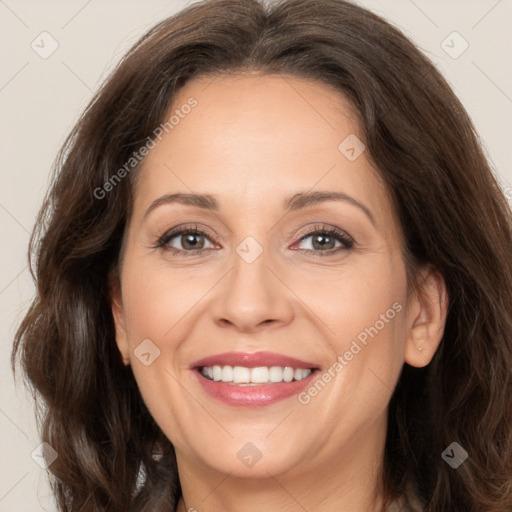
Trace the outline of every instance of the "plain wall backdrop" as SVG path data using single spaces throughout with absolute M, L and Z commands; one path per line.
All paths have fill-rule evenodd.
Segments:
M 27 248 L 30 232 L 48 184 L 52 164 L 65 137 L 96 90 L 128 48 L 151 26 L 193 2 L 182 0 L 109 1 L 89 0 L 53 1 L 0 0 L 0 107 L 1 111 L 0 196 L 1 261 L 0 274 L 0 512 L 55 511 L 46 481 L 46 471 L 38 464 L 37 449 L 39 443 L 32 403 L 19 378 L 16 385 L 10 369 L 10 355 L 14 332 L 33 296 L 34 288 L 27 265 Z M 511 43 L 512 0 L 358 0 L 360 4 L 383 16 L 405 32 L 436 65 L 452 86 L 469 113 L 481 137 L 492 165 L 512 205 L 512 171 L 510 167 L 512 152 L 510 125 L 512 118 L 512 73 L 508 56 Z

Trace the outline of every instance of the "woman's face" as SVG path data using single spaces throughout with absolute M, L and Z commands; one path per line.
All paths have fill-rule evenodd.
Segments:
M 347 100 L 324 85 L 288 76 L 248 75 L 190 81 L 179 93 L 170 113 L 176 116 L 146 158 L 136 185 L 133 214 L 126 231 L 120 277 L 121 291 L 112 293 L 118 346 L 131 365 L 141 393 L 153 417 L 175 446 L 179 464 L 253 477 L 302 472 L 350 460 L 350 453 L 382 455 L 388 403 L 407 354 L 411 328 L 419 311 L 406 305 L 407 289 L 399 225 L 387 193 L 358 138 L 363 137 Z

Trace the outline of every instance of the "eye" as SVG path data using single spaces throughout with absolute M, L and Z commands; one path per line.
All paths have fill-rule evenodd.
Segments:
M 320 255 L 328 255 L 352 248 L 354 243 L 352 238 L 347 234 L 337 228 L 322 226 L 316 226 L 305 235 L 302 236 L 298 244 L 303 246 L 297 250 L 302 253 L 309 253 L 314 252 Z
M 215 245 L 212 240 L 214 236 L 195 226 L 176 227 L 162 235 L 156 243 L 155 248 L 160 248 L 175 255 L 196 255 L 215 248 Z M 354 241 L 348 234 L 337 228 L 320 225 L 314 227 L 301 237 L 297 244 L 294 244 L 299 248 L 291 247 L 299 252 L 309 254 L 328 255 L 352 248 Z
M 182 254 L 186 253 L 191 254 L 197 254 L 209 249 L 215 248 L 211 240 L 209 234 L 195 226 L 193 227 L 176 228 L 164 234 L 158 241 L 156 245 L 157 248 L 161 248 L 174 254 Z

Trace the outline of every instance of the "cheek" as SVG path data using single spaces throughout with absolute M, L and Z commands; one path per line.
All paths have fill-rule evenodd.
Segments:
M 332 348 L 339 354 L 349 349 L 352 341 L 358 340 L 363 347 L 377 351 L 382 355 L 393 346 L 401 347 L 404 340 L 403 324 L 406 294 L 406 278 L 405 269 L 401 260 L 397 255 L 379 254 L 372 258 L 361 258 L 352 264 L 340 265 L 334 272 L 313 272 L 305 273 L 295 280 L 294 289 L 298 297 L 303 297 L 309 309 L 316 317 L 315 323 L 321 327 Z M 371 347 L 369 340 L 380 340 Z
M 158 265 L 146 266 L 127 260 L 123 271 L 123 303 L 126 318 L 132 370 L 142 397 L 152 416 L 173 443 L 177 445 L 183 444 L 183 435 L 176 418 L 176 411 L 187 411 L 186 397 L 179 382 L 180 367 L 185 367 L 187 362 L 183 360 L 180 349 L 185 333 L 192 328 L 186 312 L 190 312 L 201 296 L 195 286 L 190 284 L 190 272 L 171 272 Z
M 326 339 L 330 346 L 331 363 L 305 393 L 300 396 L 301 403 L 306 405 L 312 417 L 325 417 L 333 439 L 342 444 L 357 431 L 365 432 L 363 425 L 367 426 L 381 420 L 392 394 L 404 362 L 406 280 L 404 267 L 388 261 L 372 268 L 358 269 L 353 268 L 342 277 L 324 282 L 323 294 L 313 287 L 309 296 L 311 308 L 322 312 L 322 320 L 330 329 L 324 330 Z
M 391 256 L 368 260 L 369 264 L 354 265 L 330 276 L 329 279 L 321 279 L 317 274 L 317 279 L 303 282 L 303 287 L 296 292 L 307 298 L 308 305 L 318 316 L 317 325 L 322 327 L 325 339 L 329 346 L 333 363 L 341 357 L 342 371 L 336 372 L 345 375 L 340 379 L 336 379 L 339 392 L 347 392 L 347 387 L 356 389 L 354 396 L 360 396 L 361 392 L 372 393 L 376 387 L 393 388 L 404 361 L 405 329 L 406 278 L 405 269 L 400 258 Z
M 394 348 L 400 346 L 403 340 L 401 335 L 405 295 L 405 282 L 399 273 L 381 272 L 368 273 L 351 283 L 352 287 L 345 290 L 343 301 L 344 309 L 338 313 L 338 326 L 340 350 L 347 339 L 358 342 L 368 355 L 374 353 L 382 357 L 392 354 Z
M 195 310 L 200 304 L 202 296 L 215 283 L 212 277 L 205 276 L 186 268 L 169 270 L 162 262 L 155 264 L 127 265 L 123 283 L 123 304 L 125 309 L 130 340 L 133 349 L 138 340 L 149 338 L 159 345 L 165 341 L 166 345 L 176 338 L 176 333 L 183 331 L 183 326 L 187 325 L 187 314 Z
M 347 367 L 346 383 L 354 397 L 354 401 L 365 405 L 370 409 L 379 410 L 386 404 L 392 393 L 404 362 L 406 280 L 404 267 L 391 264 L 387 270 L 385 266 L 373 273 L 368 272 L 360 282 L 357 292 L 352 294 L 345 314 L 341 316 L 339 322 L 340 330 L 345 327 L 342 335 L 337 340 L 337 352 L 342 354 Z
M 218 274 L 187 268 L 170 268 L 165 262 L 146 259 L 128 254 L 123 266 L 122 283 L 123 299 L 132 369 L 142 396 L 152 415 L 163 430 L 175 436 L 179 430 L 172 414 L 168 411 L 187 410 L 183 390 L 178 381 L 190 364 L 191 358 L 184 350 L 188 347 L 186 342 L 192 335 L 197 323 L 197 318 L 205 313 L 207 306 L 205 294 L 211 289 L 219 279 Z

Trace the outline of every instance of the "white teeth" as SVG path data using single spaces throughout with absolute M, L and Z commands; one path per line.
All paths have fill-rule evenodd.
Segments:
M 236 384 L 261 384 L 298 381 L 304 379 L 311 373 L 312 369 L 307 369 L 275 366 L 271 367 L 257 367 L 251 368 L 239 366 L 232 367 L 228 365 L 224 366 L 215 365 L 201 368 L 201 374 L 210 380 Z
M 254 383 L 267 383 L 269 380 L 269 374 L 270 372 L 268 367 L 256 367 L 251 369 L 251 382 Z M 272 379 L 271 382 L 275 382 Z
M 269 372 L 270 382 L 277 383 L 277 382 L 281 382 L 283 379 L 283 368 L 278 366 L 275 366 L 270 368 Z
M 290 367 L 285 367 L 283 371 L 283 378 L 285 382 L 290 382 L 293 380 L 294 376 L 294 369 Z
M 248 368 L 237 366 L 233 368 L 233 382 L 236 383 L 249 383 L 251 380 L 251 370 Z
M 222 378 L 222 368 L 219 366 L 213 366 L 212 370 L 213 376 L 213 380 L 216 381 L 220 381 Z M 208 366 L 207 369 L 209 368 Z
M 224 366 L 222 369 L 222 381 L 225 382 L 232 382 L 233 380 L 233 367 L 229 366 Z

